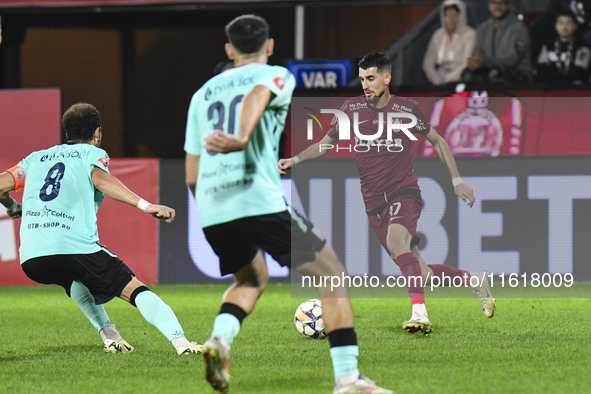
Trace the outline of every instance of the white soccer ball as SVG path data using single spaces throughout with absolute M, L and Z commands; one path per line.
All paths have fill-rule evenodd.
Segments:
M 326 337 L 322 315 L 322 307 L 320 299 L 312 299 L 304 302 L 297 308 L 294 317 L 294 321 L 296 328 L 301 335 L 315 339 L 322 339 Z

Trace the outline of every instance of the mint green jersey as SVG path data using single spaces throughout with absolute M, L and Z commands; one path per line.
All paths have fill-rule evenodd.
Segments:
M 185 151 L 190 154 L 200 156 L 196 195 L 201 225 L 205 227 L 227 222 L 245 217 L 276 213 L 287 210 L 277 168 L 279 142 L 295 86 L 295 77 L 284 67 L 254 63 L 230 69 L 211 79 L 196 92 L 191 101 L 188 116 L 186 132 Z M 245 150 L 226 154 L 211 154 L 203 148 L 203 138 L 217 128 L 233 135 L 237 132 L 242 100 L 256 85 L 262 85 L 268 88 L 272 93 L 271 99 Z
M 90 254 L 100 250 L 96 214 L 104 198 L 104 194 L 96 189 L 91 179 L 91 172 L 95 166 L 108 173 L 109 157 L 104 150 L 88 144 L 76 144 L 72 145 L 58 145 L 48 149 L 32 153 L 18 164 L 25 172 L 25 184 L 23 197 L 22 220 L 20 230 L 20 258 L 21 264 L 29 259 L 42 256 L 62 254 Z

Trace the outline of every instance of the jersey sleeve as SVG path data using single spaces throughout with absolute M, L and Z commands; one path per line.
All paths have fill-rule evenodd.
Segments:
M 190 106 L 188 111 L 184 149 L 186 153 L 197 156 L 201 156 L 202 147 L 202 143 L 201 139 L 199 135 L 198 122 L 198 110 L 200 101 L 200 90 L 196 92 L 191 101 Z
M 283 67 L 277 66 L 268 68 L 270 69 L 265 72 L 257 83 L 257 85 L 262 85 L 266 87 L 272 92 L 274 97 L 270 100 L 269 108 L 276 108 L 288 106 L 291 102 L 291 98 L 296 85 L 295 77 L 293 75 L 290 71 Z
M 89 176 L 94 168 L 97 167 L 105 172 L 109 173 L 109 163 L 110 159 L 106 151 L 100 148 L 95 147 L 89 151 L 88 158 L 88 166 Z
M 431 128 L 431 126 L 425 115 L 417 102 L 414 102 L 414 106 L 412 112 L 416 116 L 417 120 L 417 125 L 410 131 L 414 134 L 424 135 L 428 134 Z
M 28 169 L 30 162 L 31 155 L 28 156 L 20 161 L 16 166 L 21 168 L 25 171 L 25 175 L 28 170 Z

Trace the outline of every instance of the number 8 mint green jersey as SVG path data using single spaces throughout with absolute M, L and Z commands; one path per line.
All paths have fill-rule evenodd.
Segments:
M 67 254 L 88 254 L 100 251 L 96 214 L 104 198 L 104 194 L 96 189 L 91 179 L 91 172 L 95 166 L 108 173 L 109 157 L 104 150 L 88 144 L 57 145 L 49 149 L 32 153 L 18 164 L 25 172 L 25 182 L 23 198 L 22 220 L 20 230 L 20 258 L 21 264 L 31 258 L 50 255 Z
M 287 210 L 277 168 L 279 142 L 295 86 L 295 77 L 284 67 L 253 63 L 228 70 L 209 80 L 193 97 L 189 108 L 186 132 L 185 151 L 190 154 L 200 156 L 196 193 L 200 218 L 202 228 L 246 217 L 276 213 Z M 203 138 L 216 129 L 232 134 L 237 133 L 242 100 L 256 85 L 263 85 L 272 91 L 271 99 L 245 150 L 226 154 L 213 154 L 203 149 Z

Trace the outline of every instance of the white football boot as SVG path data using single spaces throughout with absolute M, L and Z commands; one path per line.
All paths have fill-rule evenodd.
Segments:
M 335 385 L 333 392 L 333 394 L 340 394 L 363 393 L 386 394 L 394 394 L 393 391 L 376 386 L 375 382 L 371 380 L 360 376 L 359 379 L 352 383 L 344 385 Z
M 108 353 L 130 353 L 135 349 L 123 339 L 117 341 L 117 340 L 110 338 L 104 338 L 104 351 Z
M 200 345 L 195 342 L 190 342 L 192 343 L 188 346 L 182 346 L 176 347 L 176 350 L 178 355 L 191 354 L 201 354 L 202 352 L 202 345 Z
M 482 270 L 475 272 L 471 273 L 472 276 L 476 276 L 478 279 L 478 286 L 471 286 L 473 293 L 479 297 L 481 301 L 482 308 L 485 316 L 489 318 L 493 317 L 496 309 L 496 300 L 492 297 L 490 289 L 489 277 L 490 273 L 486 271 Z

